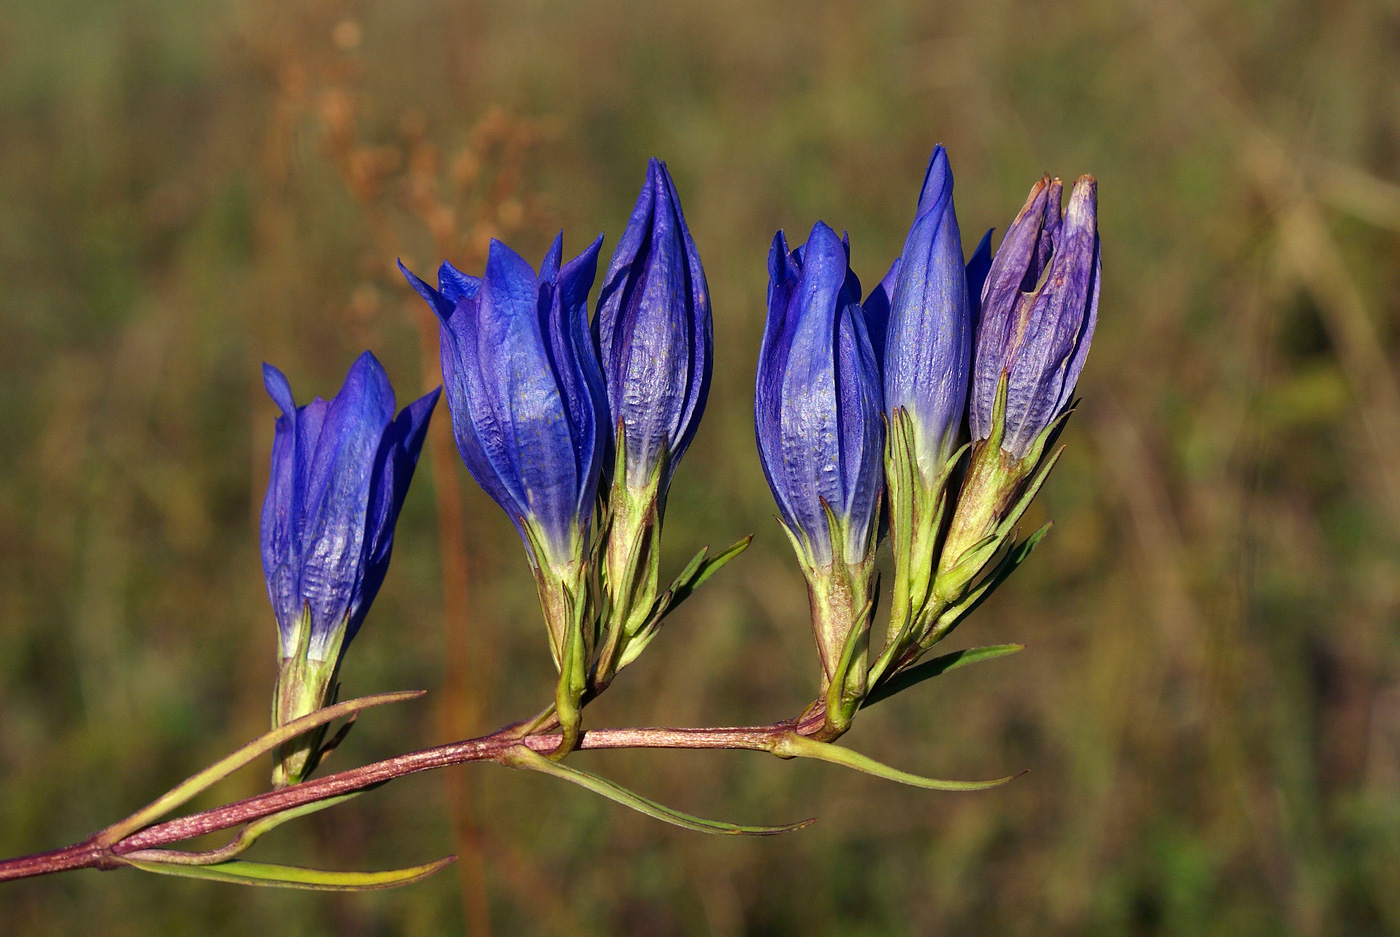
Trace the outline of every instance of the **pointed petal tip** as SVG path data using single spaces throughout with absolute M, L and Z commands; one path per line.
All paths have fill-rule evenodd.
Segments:
M 484 280 L 488 282 L 495 281 L 498 286 L 502 283 L 503 278 L 527 278 L 533 282 L 536 276 L 534 267 L 528 261 L 505 242 L 492 238 L 490 242 Z
M 262 366 L 264 386 L 270 397 L 287 416 L 295 413 L 296 407 L 288 379 L 278 368 L 268 363 L 264 362 Z
M 370 350 L 365 350 L 356 359 L 347 373 L 347 384 L 352 376 L 361 375 L 385 387 L 389 384 L 387 373 L 378 359 Z
M 951 194 L 953 179 L 950 162 L 943 144 L 937 144 L 932 152 L 920 193 L 918 208 L 921 214 L 933 208 Z

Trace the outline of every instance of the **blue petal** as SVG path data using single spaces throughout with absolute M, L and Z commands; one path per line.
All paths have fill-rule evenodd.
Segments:
M 867 380 L 868 392 L 878 398 L 878 391 L 870 381 L 875 366 L 858 306 L 858 283 L 849 271 L 845 246 L 828 226 L 818 223 L 803 250 L 790 253 L 784 264 L 777 256 L 784 244 L 776 239 L 770 269 L 775 275 L 770 287 L 769 320 L 760 362 L 756 400 L 756 426 L 765 470 L 787 524 L 804 534 L 819 565 L 831 562 L 830 543 L 822 503 L 828 504 L 838 516 L 849 517 L 851 509 L 862 510 L 863 484 L 846 469 L 856 468 L 846 457 L 860 458 L 854 449 L 848 452 L 845 442 L 863 443 L 865 428 L 849 422 L 843 427 L 843 415 L 853 414 L 852 402 L 860 399 L 860 388 L 852 385 L 844 394 L 838 372 L 838 314 L 851 321 L 849 343 L 858 343 L 865 350 L 867 369 L 851 363 L 847 381 Z M 788 281 L 795 267 L 800 270 L 795 284 Z M 773 300 L 787 300 L 784 309 L 773 304 Z
M 675 212 L 677 224 L 686 255 L 687 279 L 691 307 L 688 313 L 690 333 L 690 371 L 685 410 L 681 417 L 681 428 L 678 436 L 673 442 L 667 480 L 686 451 L 698 428 L 707 400 L 712 374 L 713 348 L 711 308 L 707 281 L 697 248 L 688 228 L 673 181 L 662 163 L 662 171 L 669 195 L 669 203 Z
M 482 281 L 478 278 L 467 275 L 445 260 L 439 267 L 439 289 L 443 296 L 455 307 L 455 303 L 461 298 L 475 296 L 479 290 Z
M 649 478 L 664 447 L 671 456 L 663 486 L 693 436 L 708 388 L 711 339 L 707 288 L 697 252 L 687 230 L 670 177 L 659 160 L 649 162 L 647 179 L 609 268 L 600 297 L 596 329 L 613 418 L 624 426 L 627 434 L 628 475 L 637 485 Z
M 974 439 L 985 439 L 990 435 L 992 410 L 997 386 L 1001 375 L 1011 364 L 1022 297 L 1022 285 L 1029 271 L 1035 267 L 1046 221 L 1051 181 L 1047 176 L 1035 183 L 1025 204 L 1007 230 L 992 260 L 982 292 L 981 308 L 974 335 L 974 365 L 969 420 Z M 1058 217 L 1058 207 L 1052 213 Z
M 562 260 L 563 234 L 561 230 L 556 236 L 542 261 L 538 279 L 540 283 L 554 283 L 557 278 Z
M 865 300 L 862 307 L 870 340 L 877 365 L 883 370 L 884 358 L 890 311 L 890 301 L 897 278 L 901 259 L 896 258 L 886 275 Z
M 596 274 L 596 262 L 603 238 L 601 234 L 592 244 L 560 270 L 547 321 L 547 343 L 568 416 L 575 461 L 576 497 L 569 516 L 571 524 L 579 524 L 586 530 L 596 497 L 609 420 L 604 379 L 589 332 L 587 298 Z
M 463 301 L 458 308 L 475 314 L 466 316 L 457 341 L 462 389 L 460 411 L 449 386 L 461 451 L 474 475 L 519 526 L 526 517 L 538 521 L 556 552 L 568 550 L 579 487 L 576 457 L 568 412 L 553 368 L 540 317 L 541 288 L 529 264 L 503 243 L 493 240 L 478 304 Z M 464 420 L 470 432 L 462 432 Z
M 884 375 L 885 408 L 902 407 L 908 410 L 918 429 L 918 461 L 925 475 L 935 475 L 955 446 L 966 404 L 971 341 L 965 266 L 953 201 L 953 179 L 946 155 L 941 145 L 933 153 L 920 197 L 917 216 L 906 240 L 891 300 Z
M 299 593 L 311 610 L 312 635 L 309 656 L 320 661 L 328 658 L 330 641 L 349 616 L 351 598 L 358 588 L 372 469 L 385 429 L 394 415 L 394 392 L 378 361 L 367 351 L 352 367 L 341 390 L 326 408 L 324 421 L 312 455 L 306 490 L 306 524 L 302 531 L 301 550 L 302 560 Z
M 300 504 L 300 490 L 297 477 L 296 442 L 297 412 L 289 385 L 284 375 L 272 365 L 263 364 L 264 382 L 268 392 L 283 414 L 276 421 L 269 480 L 261 517 L 260 545 L 268 593 L 279 627 L 283 657 L 291 653 L 296 621 L 302 609 L 302 603 L 297 593 L 299 561 L 293 551 L 295 526 Z
M 781 464 L 781 432 L 782 380 L 798 320 L 795 309 L 789 307 L 800 273 L 800 253 L 789 250 L 784 232 L 780 230 L 774 238 L 769 257 L 768 309 L 760 352 L 755 391 L 755 430 L 762 467 L 785 523 L 797 533 L 800 529 L 797 524 L 796 511 L 778 468 Z
M 422 280 L 405 267 L 400 260 L 396 262 L 400 271 L 413 288 L 429 305 L 442 323 L 446 323 L 451 317 L 456 304 L 456 299 L 449 299 L 443 294 Z
M 883 486 L 884 425 L 879 371 L 866 328 L 864 315 L 859 307 L 848 305 L 838 314 L 836 356 L 836 394 L 841 446 L 841 465 L 843 489 L 843 508 L 838 512 L 845 522 L 846 562 L 856 563 L 865 555 L 877 515 L 880 492 Z
M 403 409 L 383 434 L 372 471 L 361 564 L 363 572 L 351 601 L 346 643 L 354 637 L 383 581 L 391 558 L 395 526 L 424 442 L 430 418 L 441 391 L 437 388 Z

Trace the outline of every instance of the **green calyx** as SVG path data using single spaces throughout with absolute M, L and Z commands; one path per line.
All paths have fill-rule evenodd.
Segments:
M 594 556 L 600 599 L 593 646 L 596 650 L 589 672 L 588 696 L 596 696 L 608 687 L 618 672 L 635 660 L 656 636 L 666 617 L 717 571 L 750 546 L 751 534 L 710 557 L 708 545 L 698 551 L 664 591 L 659 589 L 660 545 L 664 506 L 663 480 L 670 457 L 664 452 L 647 477 L 640 479 L 628 477 L 625 426 L 618 424 L 616 439 L 617 452 L 612 485 L 600 499 L 600 535 Z
M 664 619 L 706 580 L 746 548 L 752 540 L 749 536 L 711 557 L 707 546 L 698 551 L 665 591 L 659 589 L 660 537 L 664 498 L 662 483 L 666 459 L 662 459 L 642 482 L 627 477 L 625 431 L 618 426 L 616 467 L 611 485 L 600 492 L 597 514 L 598 536 L 587 547 L 580 535 L 562 562 L 552 556 L 543 537 L 522 520 L 533 563 L 533 569 L 550 640 L 551 653 L 560 673 L 553 705 L 521 728 L 525 734 L 558 722 L 562 737 L 558 748 L 547 756 L 558 761 L 577 746 L 584 706 L 608 687 L 619 671 L 636 659 L 657 633 Z
M 1015 545 L 1015 528 L 1053 468 L 1062 450 L 1049 451 L 1072 410 L 1067 411 L 1050 424 L 1019 459 L 1003 448 L 1008 375 L 1002 374 L 994 400 L 992 430 L 989 438 L 975 443 L 940 557 L 934 590 L 947 607 L 960 601 L 993 560 Z
M 337 678 L 346 626 L 344 622 L 336 631 L 323 661 L 310 658 L 311 620 L 309 607 L 304 609 L 297 622 L 293 652 L 281 660 L 273 698 L 272 724 L 275 729 L 333 703 L 338 690 Z M 309 777 L 324 756 L 334 745 L 323 745 L 326 728 L 322 726 L 280 745 L 276 750 L 272 780 L 275 787 L 280 788 L 299 783 Z
M 593 630 L 584 626 L 589 620 L 592 605 L 588 583 L 589 567 L 581 536 L 575 534 L 573 547 L 563 559 L 554 557 L 549 550 L 545 539 L 536 532 L 528 521 L 522 521 L 521 528 L 525 531 L 533 562 L 533 571 L 549 638 L 551 654 L 559 673 L 555 697 L 555 714 L 561 729 L 562 741 L 554 757 L 562 757 L 575 747 L 580 730 L 582 703 L 587 681 L 587 662 L 591 653 Z
M 620 668 L 640 652 L 637 641 L 649 642 L 650 634 L 642 638 L 654 610 L 659 585 L 660 543 L 663 514 L 661 486 L 668 458 L 664 451 L 647 477 L 638 480 L 628 476 L 625 426 L 619 423 L 616 435 L 616 459 L 612 483 L 600 508 L 602 515 L 598 560 L 601 603 L 597 644 L 599 651 L 592 679 L 596 687 L 606 687 Z
M 895 589 L 886 644 L 870 670 L 871 696 L 886 697 L 897 685 L 907 685 L 906 674 L 932 646 L 942 640 L 1004 581 L 1044 537 L 1049 525 L 1020 540 L 1017 527 L 1060 455 L 1051 449 L 1069 411 L 1051 424 L 1019 459 L 1004 449 L 1007 378 L 1003 373 L 994 400 L 991 436 L 972 445 L 954 501 L 950 481 L 967 448 L 955 452 L 932 479 L 920 473 L 915 446 L 915 428 L 907 413 L 898 410 L 890 416 L 885 466 L 890 502 L 890 533 L 895 555 Z
M 948 505 L 948 482 L 967 447 L 960 448 L 941 460 L 919 460 L 921 448 L 916 421 L 905 408 L 896 408 L 887 418 L 885 463 L 891 539 L 895 568 L 891 610 L 885 645 L 871 672 L 872 683 L 926 630 L 928 622 L 938 616 L 945 607 L 933 589 L 936 568 L 938 543 Z M 933 471 L 923 466 L 926 461 L 934 461 Z
M 866 693 L 869 662 L 869 635 L 878 590 L 874 569 L 875 546 L 873 537 L 858 561 L 848 562 L 844 529 L 828 504 L 823 504 L 831 545 L 831 563 L 824 565 L 815 564 L 811 551 L 787 526 L 783 525 L 798 554 L 807 583 L 814 634 L 822 667 L 821 684 L 824 724 L 817 737 L 823 740 L 835 739 L 848 730 L 855 713 Z

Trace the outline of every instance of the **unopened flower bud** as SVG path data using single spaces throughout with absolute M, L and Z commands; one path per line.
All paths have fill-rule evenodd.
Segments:
M 848 246 L 827 226 L 819 221 L 806 244 L 790 252 L 782 231 L 776 236 L 769 260 L 768 316 L 760 354 L 755 397 L 756 436 L 765 473 L 806 577 L 826 696 L 828 736 L 844 731 L 865 691 L 866 657 L 873 600 L 872 581 L 883 473 L 880 377 L 860 300 L 860 284 L 849 268 Z
M 270 479 L 262 513 L 261 550 L 268 591 L 280 629 L 280 663 L 272 721 L 278 727 L 333 702 L 340 664 L 388 570 L 396 521 L 415 468 L 439 390 L 417 400 L 395 416 L 395 394 L 379 362 L 368 351 L 354 363 L 339 393 L 330 402 L 319 398 L 297 408 L 288 381 L 278 369 L 264 364 L 265 388 L 283 412 L 276 422 Z M 320 756 L 321 729 L 286 744 L 279 751 L 273 779 L 277 786 L 298 783 L 313 771 Z

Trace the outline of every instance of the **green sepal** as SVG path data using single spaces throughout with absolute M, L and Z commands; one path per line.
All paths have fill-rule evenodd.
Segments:
M 848 731 L 867 689 L 867 670 L 865 663 L 869 648 L 869 632 L 878 599 L 879 586 L 877 574 L 869 596 L 854 620 L 857 624 L 848 637 L 835 673 L 836 677 L 827 689 L 825 701 L 826 718 L 822 734 L 826 740 L 838 737 Z
M 575 784 L 640 813 L 688 830 L 721 835 L 773 835 L 797 830 L 814 823 L 814 818 L 795 823 L 775 826 L 741 825 L 695 817 L 667 807 L 633 792 L 609 780 L 585 771 L 550 760 L 525 746 L 517 746 L 501 757 L 501 763 L 513 768 L 536 771 Z
M 1014 530 L 1012 534 L 1013 544 L 989 574 L 970 592 L 965 595 L 960 602 L 944 611 L 932 629 L 922 637 L 920 645 L 924 651 L 946 636 L 996 590 L 1027 558 L 1043 539 L 1054 522 L 1047 522 L 1021 542 L 1014 542 Z
M 525 538 L 546 624 L 552 658 L 557 668 L 561 668 L 567 642 L 567 624 L 559 619 L 564 618 L 552 605 L 550 589 L 549 556 L 542 541 L 530 523 L 523 516 L 517 518 L 518 525 Z
M 376 872 L 337 872 L 282 865 L 235 860 L 212 865 L 193 865 L 126 859 L 127 864 L 140 870 L 160 874 L 246 885 L 328 891 L 359 891 L 391 888 L 413 883 L 430 876 L 456 860 L 454 855 L 431 863 L 404 869 Z
M 896 565 L 885 654 L 889 654 L 899 643 L 913 616 L 913 573 L 912 568 L 915 518 L 917 514 L 918 490 L 911 421 L 907 411 L 900 406 L 886 417 L 886 443 L 885 460 L 890 542 Z
M 702 547 L 657 601 L 647 627 L 652 628 L 673 611 L 711 577 L 750 546 L 754 536 L 750 534 L 711 557 L 707 558 L 709 546 Z
M 891 538 L 895 567 L 892 603 L 885 644 L 869 672 L 872 685 L 893 663 L 904 658 L 913 637 L 920 632 L 928 621 L 942 613 L 944 603 L 934 587 L 937 567 L 936 544 L 949 503 L 948 482 L 970 444 L 961 445 L 944 460 L 938 475 L 930 485 L 925 486 L 917 464 L 913 419 L 905 409 L 899 407 L 891 414 L 887 438 L 886 463 Z
M 655 636 L 664 620 L 668 616 L 696 591 L 702 584 L 749 547 L 754 537 L 751 533 L 712 557 L 707 558 L 709 546 L 700 549 L 662 595 L 658 597 L 645 624 L 636 634 L 629 637 L 620 655 L 616 669 L 620 670 L 637 658 Z
M 862 708 L 868 707 L 913 686 L 956 669 L 975 663 L 1013 654 L 1023 650 L 1025 646 L 1019 643 L 970 648 L 942 655 L 895 673 L 889 680 L 875 686 L 861 704 Z
M 883 764 L 853 750 L 789 732 L 780 739 L 771 750 L 775 755 L 785 758 L 808 758 L 836 764 L 874 776 L 923 789 L 949 791 L 979 791 L 999 786 L 1014 779 L 1020 773 L 993 780 L 968 782 L 934 779 L 912 774 Z
M 1010 538 L 1014 537 L 1014 528 L 1024 515 L 1063 453 L 1062 447 L 1041 458 L 1043 446 L 1059 431 L 1068 415 L 1068 411 L 1043 432 L 1025 458 L 1013 467 L 1002 484 L 1020 488 L 1016 498 L 996 521 L 990 532 L 961 552 L 954 561 L 938 573 L 935 591 L 955 602 L 970 582 L 975 579 L 993 557 L 1005 548 Z M 979 454 L 980 458 L 1001 460 L 1003 451 L 991 448 L 989 439 Z M 1033 466 L 1027 477 L 1022 474 L 1027 466 Z
M 272 724 L 275 728 L 335 702 L 339 689 L 337 680 L 348 619 L 332 632 L 324 660 L 310 658 L 311 616 L 309 606 L 303 606 L 303 611 L 297 620 L 292 654 L 281 659 L 273 694 Z M 274 787 L 280 788 L 303 781 L 313 773 L 323 757 L 340 742 L 334 738 L 329 746 L 323 744 L 326 728 L 320 727 L 281 745 L 275 753 L 272 781 Z

